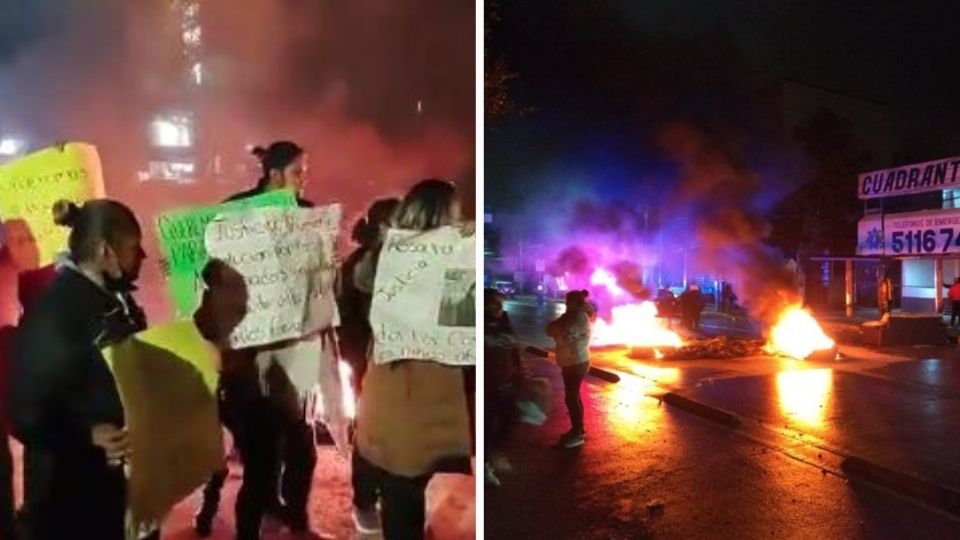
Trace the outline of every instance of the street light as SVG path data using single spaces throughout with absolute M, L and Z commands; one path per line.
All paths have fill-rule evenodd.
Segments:
M 25 145 L 23 140 L 11 137 L 6 137 L 1 139 L 0 140 L 0 156 L 9 157 L 15 156 L 19 154 Z

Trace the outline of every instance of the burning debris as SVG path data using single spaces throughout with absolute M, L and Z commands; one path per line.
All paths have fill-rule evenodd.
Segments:
M 601 318 L 594 323 L 592 345 L 624 345 L 632 347 L 646 347 L 655 349 L 666 347 L 676 348 L 682 346 L 683 342 L 679 334 L 669 329 L 666 320 L 658 317 L 656 305 L 651 300 L 637 304 L 628 304 L 613 308 L 610 322 Z
M 805 359 L 818 351 L 829 351 L 835 349 L 835 342 L 825 334 L 819 324 L 809 312 L 803 309 L 798 305 L 793 305 L 782 313 L 779 320 L 770 333 L 768 344 L 766 348 L 770 354 L 778 354 L 799 359 Z

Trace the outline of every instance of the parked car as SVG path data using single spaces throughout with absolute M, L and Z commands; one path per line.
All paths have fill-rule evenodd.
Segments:
M 660 289 L 657 294 L 655 301 L 657 308 L 658 316 L 666 318 L 679 316 L 679 306 L 677 298 L 671 290 L 667 289 Z
M 497 281 L 495 284 L 495 288 L 505 297 L 510 297 L 514 296 L 517 292 L 516 286 L 512 282 L 506 281 Z

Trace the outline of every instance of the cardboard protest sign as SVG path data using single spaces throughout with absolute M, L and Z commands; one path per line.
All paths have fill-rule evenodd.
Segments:
M 157 231 L 164 270 L 177 318 L 189 318 L 198 307 L 202 285 L 200 275 L 209 258 L 204 241 L 205 232 L 209 223 L 219 216 L 258 207 L 296 207 L 296 199 L 293 193 L 287 190 L 268 191 L 261 195 L 223 204 L 178 210 L 160 214 L 157 219 Z
M 379 259 L 370 318 L 374 333 L 374 358 L 378 365 L 404 359 L 424 359 L 451 365 L 475 365 L 475 311 L 476 284 L 475 275 L 475 236 L 464 237 L 459 229 L 451 226 L 423 233 L 397 230 L 389 231 Z
M 334 255 L 341 212 L 339 204 L 316 208 L 267 208 L 253 209 L 222 216 L 209 223 L 206 233 L 206 249 L 210 256 L 223 261 L 242 275 L 246 282 L 248 298 L 248 314 L 230 336 L 231 347 L 237 349 L 303 337 L 320 329 L 339 324 L 333 288 L 336 269 Z
M 21 270 L 31 269 L 51 263 L 55 260 L 58 253 L 66 249 L 69 230 L 54 224 L 52 210 L 55 202 L 64 199 L 79 203 L 94 198 L 105 197 L 100 158 L 95 146 L 81 143 L 68 143 L 63 148 L 53 147 L 36 152 L 0 167 L 0 217 L 6 222 L 10 221 L 18 223 L 29 242 L 21 246 L 26 253 L 18 258 L 26 265 Z
M 216 397 L 218 354 L 214 347 L 203 338 L 192 321 L 181 321 L 146 330 L 119 344 L 106 348 L 103 352 L 112 371 L 122 400 L 132 445 L 129 474 L 129 509 L 135 523 L 140 524 L 162 521 L 171 508 L 207 481 L 213 472 L 224 466 L 223 443 Z

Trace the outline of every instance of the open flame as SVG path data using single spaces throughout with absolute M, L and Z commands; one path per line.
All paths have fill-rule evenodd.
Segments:
M 771 331 L 767 346 L 767 350 L 772 353 L 784 355 L 799 359 L 805 359 L 816 351 L 832 349 L 836 343 L 824 333 L 819 324 L 810 313 L 796 305 L 790 307 L 781 314 L 778 321 Z
M 650 348 L 665 347 L 681 347 L 683 343 L 679 335 L 668 328 L 665 320 L 657 317 L 657 309 L 655 303 L 647 301 L 639 304 L 631 304 L 619 306 L 612 309 L 611 320 L 598 319 L 593 327 L 592 345 L 624 345 L 634 347 L 646 347 Z M 663 357 L 661 352 L 657 357 Z

